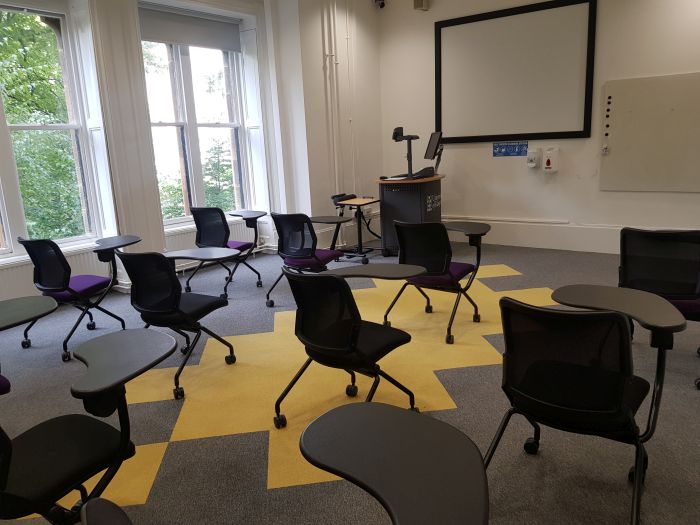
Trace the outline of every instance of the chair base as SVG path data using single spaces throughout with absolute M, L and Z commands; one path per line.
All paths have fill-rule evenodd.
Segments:
M 217 334 L 198 324 L 199 325 L 186 327 L 180 326 L 176 327 L 170 326 L 165 326 L 185 338 L 185 345 L 180 350 L 184 357 L 175 374 L 174 379 L 173 397 L 177 400 L 181 400 L 185 398 L 185 392 L 184 388 L 180 386 L 179 378 L 190 358 L 203 332 L 225 345 L 229 349 L 229 354 L 225 356 L 225 364 L 230 365 L 236 363 L 236 358 L 233 347 L 230 343 Z M 191 341 L 187 332 L 194 333 L 194 337 Z M 147 322 L 143 328 L 148 328 L 152 325 Z
M 84 317 L 87 315 L 89 320 L 86 324 L 87 330 L 92 331 L 96 329 L 96 324 L 91 310 L 95 309 L 111 317 L 120 323 L 122 330 L 126 328 L 124 320 L 120 317 L 100 305 L 101 301 L 107 294 L 103 291 L 99 298 L 94 302 L 88 299 L 81 301 L 68 302 L 64 303 L 69 305 L 81 311 L 81 313 L 62 343 L 62 347 L 63 351 L 61 357 L 62 361 L 66 362 L 70 361 L 72 357 L 68 349 L 68 343 L 74 334 Z M 21 342 L 21 347 L 26 350 L 32 346 L 32 342 L 29 336 L 29 332 L 39 319 L 31 322 L 23 331 L 23 338 Z
M 376 251 L 376 248 L 362 248 L 360 251 L 356 248 L 351 248 L 349 249 L 339 249 L 339 251 L 343 252 L 347 259 L 361 258 L 361 264 L 368 264 L 369 260 L 366 255 Z
M 412 391 L 410 390 L 391 376 L 379 368 L 379 365 L 375 364 L 365 369 L 343 369 L 351 375 L 351 383 L 346 388 L 346 395 L 349 397 L 356 397 L 358 393 L 358 388 L 356 384 L 356 373 L 360 373 L 374 379 L 367 396 L 364 402 L 371 402 L 375 394 L 382 377 L 408 395 L 409 399 L 410 409 L 417 412 L 419 411 L 415 404 L 415 397 Z M 287 419 L 285 415 L 281 413 L 281 404 L 292 389 L 314 360 L 309 357 L 302 366 L 275 402 L 275 415 L 272 422 L 277 430 L 287 426 Z
M 637 435 L 635 444 L 635 465 L 628 471 L 628 479 L 634 486 L 631 514 L 630 523 L 633 525 L 638 525 L 640 522 L 641 500 L 643 491 L 643 485 L 645 478 L 648 465 L 648 456 L 639 435 Z M 540 443 L 540 427 L 538 423 L 521 412 L 514 408 L 510 408 L 505 414 L 487 451 L 484 457 L 484 467 L 487 469 L 489 465 L 512 416 L 515 414 L 523 415 L 533 427 L 534 431 L 534 436 L 527 439 L 524 444 L 524 451 L 530 455 L 537 455 Z M 642 475 L 637 475 L 640 471 Z
M 422 287 L 409 282 L 405 282 L 389 306 L 384 315 L 384 326 L 392 326 L 388 319 L 389 314 L 405 290 L 409 285 L 414 286 L 426 300 L 425 312 L 429 314 L 433 313 L 433 308 L 429 297 L 425 292 L 423 288 L 439 291 L 453 293 L 457 295 L 451 314 L 450 319 L 448 323 L 445 340 L 446 344 L 454 344 L 454 337 L 451 331 L 453 324 L 459 305 L 461 297 L 464 296 L 474 308 L 473 322 L 477 323 L 482 321 L 478 310 L 478 306 L 467 292 L 474 278 L 470 278 L 464 288 L 460 287 L 456 289 Z

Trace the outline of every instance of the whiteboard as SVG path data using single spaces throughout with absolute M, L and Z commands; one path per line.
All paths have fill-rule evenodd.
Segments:
M 700 192 L 700 81 L 700 73 L 684 74 L 610 81 L 604 84 L 603 109 L 603 154 L 601 158 L 600 189 L 612 191 L 695 192 Z
M 436 127 L 443 132 L 443 142 L 468 142 L 547 138 L 590 137 L 590 103 L 592 91 L 593 55 L 595 19 L 595 3 L 588 0 L 548 2 L 443 21 L 436 23 Z

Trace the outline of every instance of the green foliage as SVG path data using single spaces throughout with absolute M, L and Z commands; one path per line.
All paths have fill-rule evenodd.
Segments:
M 69 121 L 61 67 L 61 58 L 56 33 L 36 15 L 9 11 L 0 11 L 0 85 L 7 122 L 11 124 L 42 124 L 65 123 Z M 85 234 L 87 225 L 83 213 L 82 190 L 76 170 L 74 136 L 72 131 L 52 130 L 48 131 L 11 131 L 12 139 L 28 233 L 32 238 L 64 238 Z
M 203 167 L 203 175 L 205 198 L 205 205 L 211 207 L 218 207 L 226 211 L 237 209 L 236 196 L 233 181 L 233 169 L 228 146 L 225 141 L 215 140 L 205 153 Z M 184 198 L 184 192 L 180 183 L 165 179 L 160 179 L 159 186 L 162 213 L 164 220 L 182 217 L 185 215 Z
M 55 123 L 66 123 L 68 118 L 57 38 L 53 30 L 41 21 L 40 16 L 8 11 L 0 11 L 0 87 L 2 91 L 6 116 L 8 123 L 40 124 Z
M 224 210 L 232 210 L 237 209 L 233 181 L 233 177 L 232 164 L 230 156 L 230 150 L 226 145 L 224 141 L 219 140 L 215 140 L 213 144 L 207 151 L 205 155 L 205 162 L 203 165 L 203 175 L 206 205 L 210 207 L 218 207 Z
M 159 187 L 161 206 L 164 221 L 165 220 L 182 217 L 185 215 L 182 186 L 173 182 L 161 180 L 159 183 Z
M 17 131 L 12 134 L 14 150 L 23 202 L 28 233 L 31 238 L 65 238 L 83 234 L 85 230 L 80 197 L 72 151 L 73 146 L 71 132 L 65 131 Z

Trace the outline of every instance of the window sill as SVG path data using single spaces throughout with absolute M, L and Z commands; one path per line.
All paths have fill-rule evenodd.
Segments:
M 21 255 L 12 255 L 0 258 L 0 269 L 9 268 L 30 264 L 32 263 L 28 255 L 23 254 Z M 86 240 L 85 242 L 67 247 L 61 247 L 61 251 L 67 256 L 90 252 L 94 250 L 98 245 L 92 240 Z

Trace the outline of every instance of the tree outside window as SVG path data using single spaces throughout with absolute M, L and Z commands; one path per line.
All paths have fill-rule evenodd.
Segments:
M 0 87 L 4 109 L 4 120 L 9 128 L 18 176 L 27 232 L 33 238 L 63 239 L 85 235 L 91 231 L 83 172 L 80 160 L 79 127 L 75 121 L 64 81 L 61 19 L 29 13 L 0 10 Z

